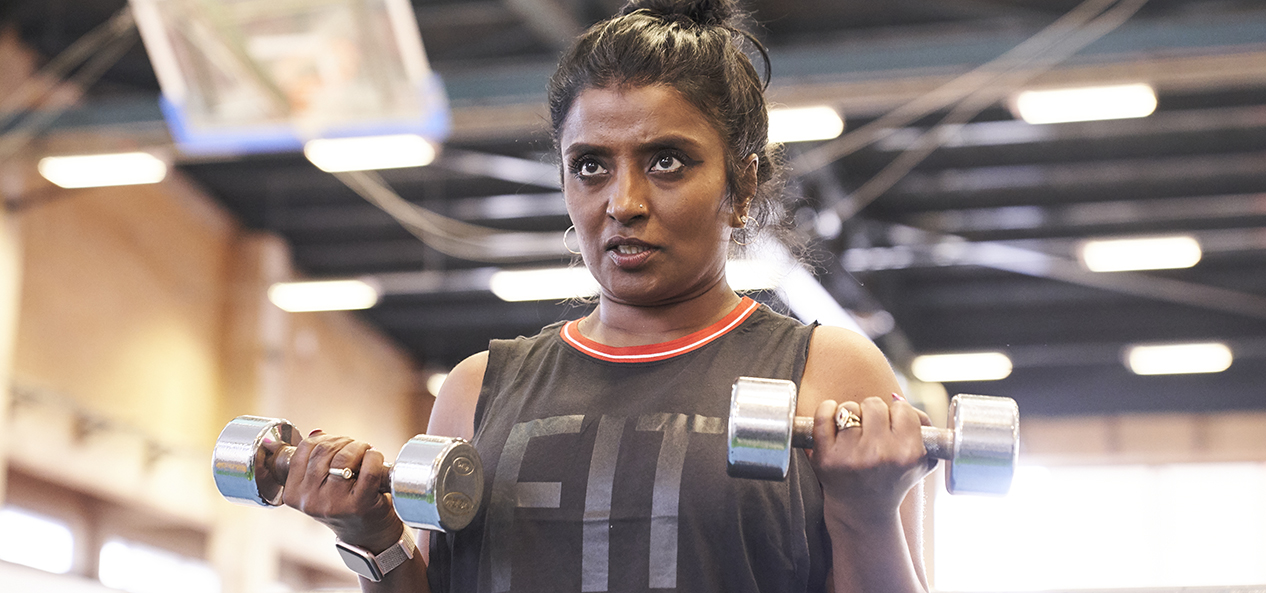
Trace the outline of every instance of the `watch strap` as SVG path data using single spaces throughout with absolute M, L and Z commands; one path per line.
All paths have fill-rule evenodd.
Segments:
M 381 581 L 385 575 L 413 557 L 416 551 L 416 545 L 408 528 L 406 528 L 398 542 L 376 555 L 363 548 L 341 541 L 337 541 L 337 546 L 348 568 L 352 570 L 362 577 L 374 582 Z
M 412 559 L 416 550 L 416 546 L 408 528 L 406 528 L 402 534 L 401 539 L 394 545 L 374 557 L 379 566 L 380 572 L 384 575 L 398 567 L 406 561 Z

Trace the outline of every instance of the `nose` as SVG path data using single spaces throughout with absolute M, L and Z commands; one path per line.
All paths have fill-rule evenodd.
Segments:
M 617 174 L 616 183 L 610 185 L 612 194 L 609 198 L 606 212 L 608 216 L 621 224 L 626 225 L 641 217 L 645 217 L 647 213 L 647 180 L 636 174 Z

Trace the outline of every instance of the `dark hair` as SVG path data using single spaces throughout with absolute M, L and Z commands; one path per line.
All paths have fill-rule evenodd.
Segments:
M 784 168 L 780 147 L 768 144 L 768 117 L 764 92 L 771 71 L 765 47 L 738 26 L 744 16 L 731 0 L 631 0 L 616 17 L 596 24 L 578 38 L 563 56 L 548 88 L 551 123 L 556 148 L 562 126 L 577 96 L 585 89 L 662 84 L 673 87 L 711 121 L 726 145 L 728 187 L 731 201 L 737 196 L 753 195 L 749 211 L 759 228 L 773 228 L 782 218 L 781 196 Z M 759 156 L 756 187 L 740 187 L 745 178 L 739 174 L 749 154 Z M 743 45 L 751 46 L 763 58 L 765 75 L 763 83 Z

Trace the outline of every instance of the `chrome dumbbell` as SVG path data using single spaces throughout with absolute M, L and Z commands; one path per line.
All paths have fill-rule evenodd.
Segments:
M 1005 494 L 1009 489 L 1018 456 L 1018 406 L 1012 398 L 960 394 L 952 399 L 949 410 L 950 428 L 922 427 L 923 443 L 930 457 L 947 461 L 946 488 L 951 493 L 976 493 Z M 741 377 L 733 385 L 728 433 L 727 474 L 736 477 L 775 480 L 786 479 L 792 447 L 813 448 L 813 418 L 795 416 L 797 393 L 795 384 L 789 381 Z
M 481 506 L 484 479 L 481 461 L 474 447 L 464 439 L 417 435 L 404 444 L 394 464 L 385 464 L 389 469 L 389 477 L 379 491 L 391 494 L 395 511 L 404 523 L 414 528 L 444 531 L 460 530 L 471 522 Z M 215 483 L 221 494 L 230 501 L 263 506 L 280 505 L 291 458 L 300 439 L 295 428 L 287 420 L 241 415 L 226 425 L 217 440 L 213 452 L 213 470 Z

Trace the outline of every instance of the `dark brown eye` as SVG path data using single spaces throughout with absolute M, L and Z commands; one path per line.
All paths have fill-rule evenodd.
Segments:
M 574 164 L 573 169 L 575 175 L 582 177 L 589 177 L 601 175 L 606 173 L 606 169 L 598 162 L 592 159 L 583 159 Z
M 676 172 L 686 165 L 680 159 L 673 155 L 663 155 L 658 157 L 652 167 L 652 171 L 661 172 Z

